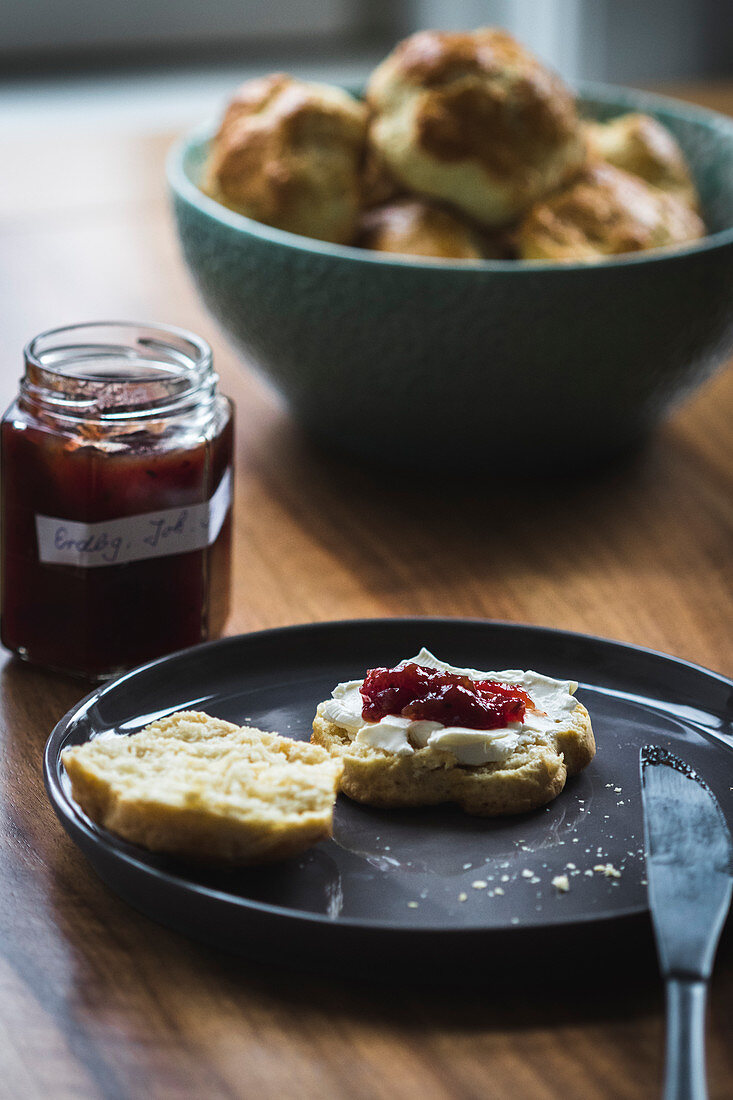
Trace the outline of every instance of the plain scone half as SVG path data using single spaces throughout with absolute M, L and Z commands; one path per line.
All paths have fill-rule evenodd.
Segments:
M 198 861 L 244 866 L 267 863 L 295 856 L 332 834 L 333 810 L 343 763 L 316 746 L 250 727 L 242 727 L 197 711 L 180 711 L 165 717 L 132 734 L 105 733 L 84 744 L 64 749 L 61 757 L 71 783 L 72 796 L 88 817 L 114 834 L 150 850 Z
M 479 816 L 498 816 L 525 813 L 545 805 L 561 794 L 568 777 L 584 769 L 595 754 L 595 741 L 588 710 L 578 701 L 573 712 L 553 732 L 529 738 L 500 763 L 488 763 L 477 766 L 460 765 L 451 752 L 431 746 L 418 749 L 410 756 L 400 756 L 383 749 L 351 741 L 347 731 L 317 713 L 314 721 L 311 742 L 325 748 L 345 765 L 339 786 L 342 792 L 356 801 L 382 808 L 429 806 L 444 803 L 456 803 L 468 814 Z

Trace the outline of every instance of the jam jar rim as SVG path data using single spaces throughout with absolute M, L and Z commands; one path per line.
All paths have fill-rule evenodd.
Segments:
M 107 421 L 142 420 L 182 414 L 209 409 L 218 397 L 218 377 L 213 368 L 213 353 L 207 341 L 182 327 L 155 322 L 101 320 L 60 326 L 38 333 L 27 343 L 23 351 L 25 370 L 20 386 L 20 399 L 38 405 L 62 420 Z M 109 351 L 119 348 L 119 354 L 134 363 L 136 350 L 134 337 L 125 343 L 118 333 L 148 333 L 162 337 L 160 344 L 164 346 L 168 337 L 170 372 L 153 377 L 145 372 L 142 354 L 138 352 L 141 369 L 115 381 L 105 377 L 71 370 L 73 355 L 60 363 L 44 363 L 40 345 L 60 336 L 70 337 L 69 350 L 74 350 L 73 334 L 79 334 L 78 351 L 84 348 L 83 335 L 93 330 L 106 330 L 117 331 L 118 338 L 100 346 Z M 176 345 L 176 341 L 188 346 L 189 350 Z M 136 400 L 129 400 L 137 388 Z M 97 346 L 90 342 L 88 348 Z

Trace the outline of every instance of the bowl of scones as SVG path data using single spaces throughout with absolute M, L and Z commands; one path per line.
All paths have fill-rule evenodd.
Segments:
M 583 464 L 624 451 L 644 439 L 654 425 L 718 367 L 733 350 L 733 120 L 656 95 L 594 84 L 575 90 L 503 30 L 487 28 L 468 33 L 422 31 L 406 39 L 377 67 L 359 94 L 277 73 L 250 80 L 234 94 L 221 119 L 181 140 L 169 157 L 169 182 L 183 254 L 207 307 L 247 358 L 275 386 L 298 422 L 321 441 L 375 462 L 457 472 Z

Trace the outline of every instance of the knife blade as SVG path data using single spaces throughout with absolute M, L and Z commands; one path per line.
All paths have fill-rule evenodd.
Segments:
M 707 983 L 733 891 L 733 842 L 723 814 L 708 784 L 691 766 L 669 751 L 658 746 L 646 745 L 639 752 L 649 901 L 661 971 L 667 983 L 667 1028 L 664 1100 L 702 1099 L 707 1096 L 704 1055 L 704 1015 Z

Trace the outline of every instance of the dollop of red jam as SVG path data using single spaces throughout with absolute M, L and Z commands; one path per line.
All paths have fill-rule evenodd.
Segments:
M 529 694 L 519 687 L 492 680 L 475 681 L 466 676 L 438 670 L 412 663 L 390 668 L 376 668 L 368 671 L 360 690 L 364 703 L 361 716 L 367 721 L 376 722 L 387 716 L 402 716 L 414 721 L 428 720 L 451 726 L 482 730 L 502 728 L 514 722 L 523 722 L 526 708 L 535 709 Z

